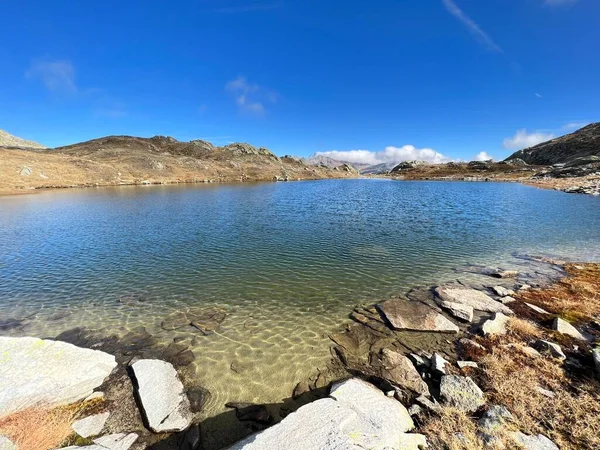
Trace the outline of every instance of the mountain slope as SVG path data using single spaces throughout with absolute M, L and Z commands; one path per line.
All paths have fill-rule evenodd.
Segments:
M 577 158 L 584 158 L 596 156 L 600 156 L 600 122 L 591 124 L 572 133 L 516 152 L 505 160 L 508 161 L 515 159 L 522 159 L 527 163 L 533 165 L 549 165 L 567 163 L 571 162 Z
M 0 130 L 0 147 L 19 148 L 27 148 L 42 149 L 47 148 L 42 145 L 36 142 L 23 139 L 12 135 L 6 132 L 7 131 Z
M 221 147 L 200 140 L 181 142 L 171 137 L 159 136 L 144 138 L 128 136 L 111 136 L 54 149 L 38 150 L 0 149 L 0 191 L 10 191 L 51 187 L 74 187 L 135 184 L 160 184 L 198 182 L 274 181 L 351 177 L 356 175 L 349 171 L 330 169 L 326 167 L 308 166 L 294 158 L 280 158 L 265 148 L 258 148 L 245 143 L 236 143 Z

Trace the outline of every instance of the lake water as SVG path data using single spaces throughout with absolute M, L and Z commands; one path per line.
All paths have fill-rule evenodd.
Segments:
M 191 368 L 194 379 L 212 393 L 205 410 L 208 417 L 223 410 L 226 401 L 277 402 L 290 395 L 294 385 L 329 360 L 328 334 L 343 324 L 354 305 L 387 298 L 420 284 L 433 284 L 457 278 L 454 268 L 468 263 L 511 266 L 514 252 L 545 254 L 574 258 L 600 260 L 600 198 L 567 194 L 508 183 L 408 182 L 375 179 L 228 185 L 154 186 L 51 191 L 31 195 L 0 198 L 0 316 L 5 322 L 0 334 L 51 337 L 76 326 L 121 335 L 141 325 L 163 342 L 180 339 L 192 347 L 196 358 Z M 217 333 L 205 337 L 191 329 L 170 331 L 161 329 L 161 322 L 174 311 L 213 305 L 226 310 L 228 314 Z M 143 298 L 142 302 L 121 302 L 123 298 Z

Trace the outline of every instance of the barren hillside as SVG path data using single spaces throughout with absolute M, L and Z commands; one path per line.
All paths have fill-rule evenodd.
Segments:
M 109 185 L 205 182 L 272 181 L 352 177 L 357 175 L 342 167 L 333 169 L 322 167 L 307 166 L 300 161 L 290 158 L 280 158 L 265 148 L 257 148 L 245 143 L 239 143 L 218 147 L 204 141 L 180 142 L 171 137 L 157 136 L 150 138 L 123 136 L 110 136 L 69 146 L 45 150 L 31 150 L 8 148 L 0 148 L 0 192 L 25 192 L 32 189 L 59 187 L 76 187 Z

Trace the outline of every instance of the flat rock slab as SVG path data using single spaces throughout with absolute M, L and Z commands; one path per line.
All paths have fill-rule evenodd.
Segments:
M 18 448 L 10 439 L 5 436 L 0 436 L 0 450 L 18 450 Z
M 464 377 L 452 375 L 446 375 L 442 377 L 440 385 L 440 395 L 444 402 L 465 412 L 473 412 L 485 404 L 485 397 L 481 390 L 470 377 Z
M 470 306 L 475 310 L 493 313 L 500 312 L 507 315 L 512 315 L 512 310 L 505 305 L 496 301 L 485 293 L 478 290 L 457 286 L 440 286 L 435 289 L 435 292 L 442 301 L 457 303 Z
M 329 398 L 318 400 L 302 407 L 288 416 L 280 423 L 258 434 L 252 436 L 232 446 L 229 450 L 363 450 L 367 448 L 377 450 L 392 450 L 417 449 L 416 443 L 423 443 L 423 437 L 405 433 L 415 427 L 407 411 L 401 403 L 384 395 L 381 391 L 368 383 L 357 379 L 352 379 L 338 384 L 333 387 Z
M 439 306 L 446 310 L 455 317 L 461 320 L 468 322 L 472 322 L 474 313 L 473 307 L 459 303 L 446 301 L 440 301 Z
M 131 366 L 135 380 L 136 391 L 142 406 L 143 414 L 151 430 L 155 432 L 173 432 L 185 430 L 191 423 L 193 416 L 188 398 L 185 393 L 183 384 L 180 380 L 176 371 L 170 363 L 161 360 L 149 359 L 135 361 Z
M 377 308 L 395 330 L 429 331 L 435 332 L 458 333 L 459 327 L 432 308 L 422 303 L 405 300 L 389 300 L 377 305 Z
M 71 446 L 62 448 L 61 450 L 128 450 L 135 442 L 138 438 L 138 435 L 134 433 L 118 433 L 101 437 L 94 440 L 94 444 L 86 446 Z
M 80 436 L 86 438 L 93 436 L 97 436 L 102 430 L 110 414 L 109 412 L 105 412 L 100 414 L 92 415 L 76 421 L 72 425 L 72 429 Z
M 551 313 L 536 305 L 525 302 L 524 303 L 525 305 L 534 311 L 540 314 L 546 315 Z
M 102 384 L 117 364 L 114 356 L 100 351 L 81 348 L 60 341 L 44 340 L 31 337 L 0 337 L 0 385 L 11 389 L 0 389 L 0 417 L 36 405 L 44 404 L 51 407 L 69 404 L 83 399 L 90 395 L 96 387 Z
M 227 316 L 226 310 L 216 307 L 205 307 L 203 308 L 193 308 L 189 310 L 176 312 L 168 316 L 162 321 L 161 326 L 164 330 L 177 330 L 187 328 L 191 330 L 195 329 L 206 335 L 214 333 Z

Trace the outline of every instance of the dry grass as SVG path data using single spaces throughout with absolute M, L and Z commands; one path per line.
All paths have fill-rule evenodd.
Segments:
M 439 416 L 432 418 L 420 431 L 427 435 L 434 449 L 435 448 L 444 448 L 450 450 L 467 450 L 483 448 L 483 444 L 477 435 L 477 430 L 475 422 L 464 412 L 458 409 L 450 407 L 443 407 L 440 412 Z
M 513 336 L 518 338 L 522 340 L 526 340 L 535 339 L 542 337 L 543 333 L 539 326 L 535 323 L 531 321 L 515 317 L 510 317 L 507 326 L 508 332 Z
M 479 361 L 483 369 L 483 386 L 491 403 L 504 405 L 512 412 L 522 431 L 528 434 L 542 433 L 555 441 L 563 449 L 600 449 L 600 384 L 592 379 L 573 379 L 568 377 L 558 361 L 547 358 L 529 358 L 517 350 L 498 346 L 491 354 Z M 556 394 L 556 398 L 549 398 L 538 392 L 537 387 L 549 390 Z
M 569 276 L 561 280 L 549 288 L 527 291 L 519 295 L 521 300 L 537 305 L 572 322 L 579 323 L 600 319 L 600 264 L 566 264 L 565 268 Z
M 94 400 L 84 403 L 80 403 L 56 408 L 34 407 L 26 409 L 0 419 L 0 432 L 8 437 L 16 444 L 19 450 L 48 450 L 57 448 L 66 442 L 74 435 L 71 425 L 78 418 L 98 411 L 102 401 Z

